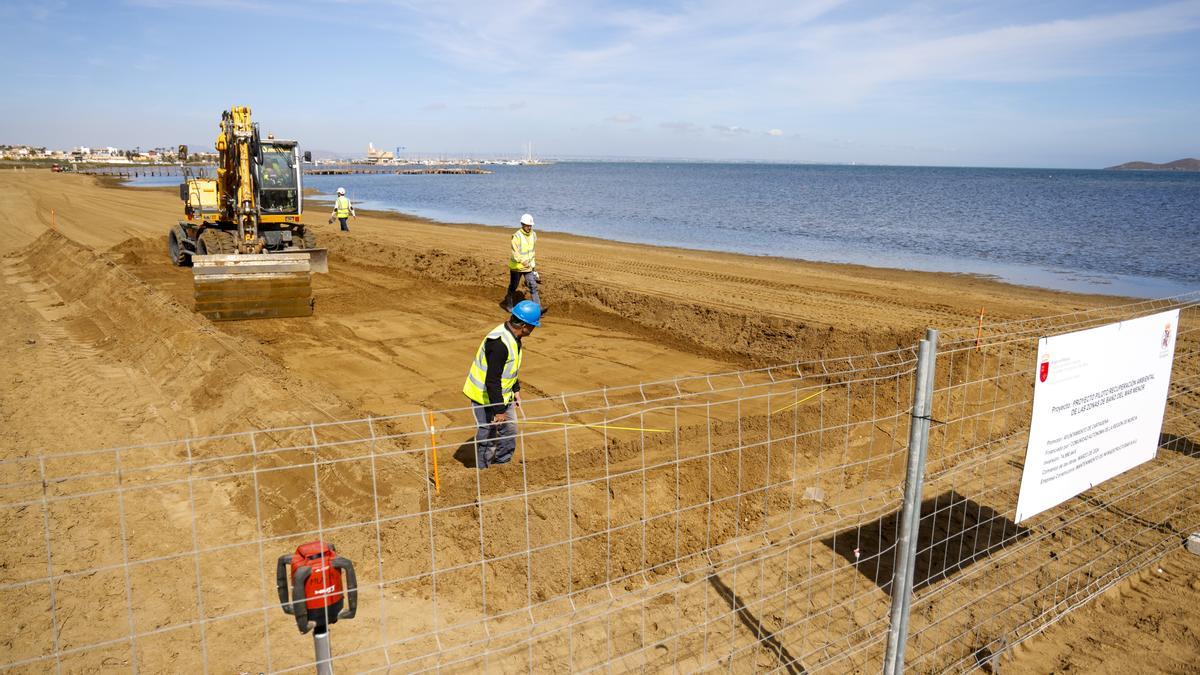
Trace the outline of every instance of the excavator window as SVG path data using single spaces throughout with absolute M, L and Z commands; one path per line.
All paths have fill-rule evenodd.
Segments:
M 264 145 L 262 151 L 262 163 L 260 169 L 260 207 L 264 213 L 296 213 L 298 209 L 297 169 L 294 163 L 293 148 Z

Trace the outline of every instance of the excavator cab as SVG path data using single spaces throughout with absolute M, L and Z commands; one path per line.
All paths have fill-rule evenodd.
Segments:
M 249 107 L 235 107 L 223 114 L 217 141 L 218 161 L 214 177 L 186 175 L 180 190 L 186 221 L 181 221 L 168 233 L 168 251 L 175 265 L 193 267 L 196 310 L 213 320 L 220 320 L 311 315 L 314 302 L 311 296 L 311 274 L 328 272 L 327 253 L 302 223 L 302 167 L 296 141 L 259 137 L 258 125 L 251 122 Z
M 301 182 L 299 163 L 295 161 L 296 157 L 295 144 L 269 143 L 265 142 L 262 149 L 262 163 L 256 165 L 259 171 L 260 195 L 259 207 L 264 215 L 300 214 L 301 205 L 299 191 Z

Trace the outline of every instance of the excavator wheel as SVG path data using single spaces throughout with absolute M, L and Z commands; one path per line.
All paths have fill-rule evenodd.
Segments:
M 176 230 L 171 230 L 168 235 L 168 252 L 173 265 L 178 266 L 190 266 L 191 263 L 190 256 L 183 247 L 180 242 Z
M 197 246 L 197 255 L 231 254 L 236 253 L 236 242 L 234 236 L 230 233 L 216 229 L 206 229 L 200 235 Z
M 294 238 L 293 243 L 300 245 L 297 247 L 308 249 L 313 249 L 317 248 L 316 233 L 306 230 L 299 236 Z

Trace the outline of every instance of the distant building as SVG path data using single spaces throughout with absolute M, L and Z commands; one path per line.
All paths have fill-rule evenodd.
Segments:
M 7 159 L 31 159 L 49 157 L 46 147 L 33 147 L 19 144 L 17 145 L 0 145 L 0 157 Z
M 395 157 L 394 153 L 386 151 L 379 151 L 374 148 L 373 143 L 369 143 L 367 153 L 367 163 L 373 164 L 377 164 L 394 161 Z

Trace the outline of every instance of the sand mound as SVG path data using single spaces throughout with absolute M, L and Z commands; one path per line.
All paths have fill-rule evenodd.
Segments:
M 87 437 L 70 439 L 91 448 L 105 443 L 128 444 L 155 438 L 212 433 L 229 430 L 352 416 L 347 404 L 292 378 L 250 341 L 223 334 L 178 299 L 163 293 L 127 271 L 111 257 L 83 246 L 49 230 L 27 247 L 3 258 L 4 305 L 18 314 L 8 334 L 22 343 L 15 349 L 18 372 L 66 371 L 72 386 L 69 392 L 49 378 L 22 391 L 20 409 L 44 423 L 10 428 L 6 435 L 35 426 L 44 432 L 26 440 L 6 439 L 5 446 L 51 445 L 56 450 L 63 449 L 62 425 L 92 429 Z M 148 244 L 135 242 L 120 249 L 125 253 L 149 253 Z M 119 429 L 109 423 L 115 416 Z
M 544 273 L 542 295 L 552 314 L 614 327 L 677 349 L 739 364 L 764 365 L 836 355 L 870 353 L 910 345 L 923 333 L 919 323 L 908 329 L 836 329 L 829 323 L 803 320 L 760 311 L 755 297 L 712 297 L 707 304 L 648 290 L 644 292 L 604 283 L 603 265 L 593 263 L 596 274 L 562 273 L 552 266 Z M 458 287 L 496 296 L 502 273 L 493 257 L 455 253 L 439 248 L 413 248 L 355 238 L 324 238 L 323 242 L 331 251 L 331 266 L 374 266 L 400 271 L 445 286 Z M 770 294 L 772 284 L 743 278 L 739 280 Z

